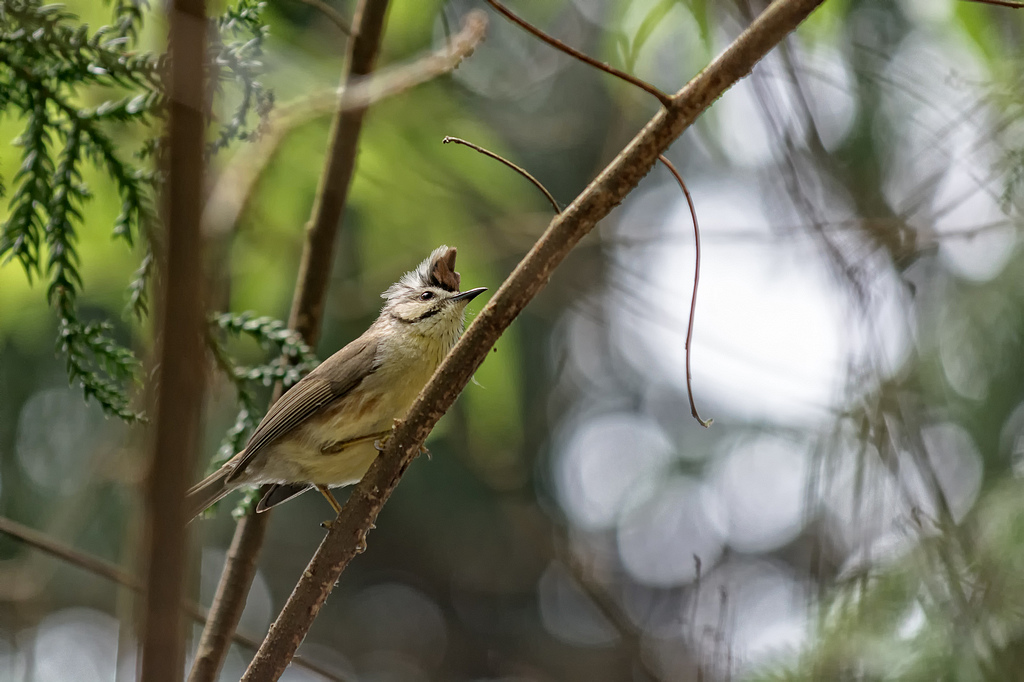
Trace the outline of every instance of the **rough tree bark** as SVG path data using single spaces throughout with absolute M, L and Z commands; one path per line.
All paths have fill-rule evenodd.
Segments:
M 365 539 L 378 514 L 436 422 L 452 404 L 502 332 L 542 288 L 572 247 L 632 191 L 673 141 L 730 86 L 749 73 L 757 62 L 806 18 L 824 0 L 778 0 L 768 7 L 724 52 L 674 96 L 667 107 L 661 110 L 565 211 L 554 218 L 548 228 L 483 309 L 425 387 L 404 420 L 396 426 L 387 446 L 355 489 L 319 547 L 243 677 L 243 682 L 267 682 L 279 679 L 344 568 L 365 545 Z
M 366 109 L 351 109 L 340 106 L 332 127 L 326 164 L 307 232 L 288 326 L 300 333 L 307 344 L 315 347 L 320 333 L 323 306 L 332 265 L 335 242 L 355 165 L 357 145 Z M 238 522 L 188 682 L 213 682 L 222 666 L 234 631 L 240 619 L 256 569 L 256 560 L 263 542 L 270 515 L 250 513 Z M 342 94 L 345 85 L 371 73 L 376 61 L 388 6 L 388 0 L 360 0 L 353 22 L 354 34 L 348 45 L 347 70 L 342 77 Z M 274 400 L 281 396 L 279 387 L 275 392 Z
M 187 541 L 184 496 L 190 481 L 199 434 L 204 384 L 205 349 L 204 342 L 205 317 L 200 226 L 204 172 L 205 92 L 202 79 L 195 76 L 205 71 L 206 25 L 204 0 L 174 0 L 169 11 L 170 82 L 168 171 L 165 196 L 166 244 L 162 260 L 163 271 L 158 330 L 159 387 L 156 403 L 153 453 L 147 483 L 146 574 L 146 608 L 143 625 L 141 679 L 145 682 L 179 682 L 184 674 L 184 626 L 181 609 L 184 590 Z

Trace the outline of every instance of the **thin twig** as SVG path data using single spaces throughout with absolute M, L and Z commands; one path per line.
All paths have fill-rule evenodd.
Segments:
M 0 532 L 42 552 L 96 575 L 100 576 L 137 593 L 142 592 L 143 586 L 139 579 L 112 563 L 85 553 L 58 542 L 41 532 L 7 518 L 0 516 Z M 317 673 L 334 682 L 344 682 L 344 678 L 298 655 L 292 661 L 298 666 Z M 202 606 L 194 602 L 186 600 L 182 604 L 182 610 L 198 623 L 207 622 L 207 612 Z M 255 651 L 260 643 L 255 639 L 236 632 L 232 637 L 235 643 Z
M 449 44 L 436 51 L 407 64 L 386 68 L 367 76 L 352 79 L 341 88 L 331 88 L 277 107 L 272 113 L 266 131 L 259 140 L 239 151 L 220 175 L 209 198 L 203 218 L 204 234 L 219 238 L 232 232 L 249 201 L 254 187 L 288 133 L 302 125 L 323 116 L 345 110 L 364 109 L 384 99 L 395 96 L 432 79 L 450 72 L 472 53 L 485 37 L 486 16 L 481 9 L 467 14 L 460 31 Z
M 462 27 L 449 43 L 426 56 L 409 63 L 380 70 L 372 75 L 365 74 L 353 79 L 334 92 L 336 110 L 364 109 L 379 101 L 402 93 L 418 85 L 455 70 L 466 58 L 470 56 L 484 39 L 487 26 L 487 15 L 481 10 L 472 10 L 464 17 Z
M 543 193 L 551 204 L 556 214 L 560 213 L 561 210 L 553 196 L 542 183 L 531 174 L 523 168 L 495 153 L 463 139 L 451 136 L 447 136 L 442 140 L 442 144 L 454 143 L 466 146 L 473 149 L 478 152 L 498 161 L 513 169 L 528 180 Z
M 175 0 L 168 4 L 168 50 L 171 55 L 169 73 L 167 180 L 164 194 L 166 247 L 161 263 L 160 312 L 156 319 L 157 352 L 154 357 L 160 366 L 150 462 L 147 478 L 145 545 L 146 601 L 142 631 L 140 675 L 141 682 L 180 682 L 184 674 L 185 640 L 180 606 L 185 594 L 186 561 L 188 556 L 185 503 L 185 493 L 192 475 L 196 449 L 201 441 L 200 425 L 205 387 L 203 338 L 206 324 L 202 237 L 200 232 L 205 180 L 206 91 L 203 76 L 206 66 L 207 31 L 204 0 Z
M 1024 9 L 1024 3 L 1014 2 L 1011 0 L 967 0 L 965 1 L 989 5 L 1018 9 Z
M 322 0 L 298 0 L 301 2 L 320 11 L 333 23 L 337 26 L 342 33 L 347 36 L 352 36 L 352 31 L 351 26 L 346 18 L 338 11 Z
M 686 198 L 692 218 L 695 242 L 695 269 L 691 303 L 685 346 L 685 357 L 686 375 L 688 396 L 692 415 L 702 426 L 709 429 L 714 419 L 703 420 L 698 414 L 693 395 L 691 369 L 691 347 L 700 271 L 701 257 L 701 242 L 697 217 L 694 204 L 691 195 L 680 174 L 671 162 L 663 155 L 659 155 L 658 159 L 665 165 L 678 182 Z
M 452 38 L 451 29 L 446 10 L 446 5 L 442 5 L 439 15 L 441 23 L 442 32 L 446 43 L 450 43 Z
M 802 22 L 824 0 L 776 0 L 715 60 L 674 96 L 669 107 L 660 110 L 596 179 L 556 218 L 471 324 L 412 405 L 405 419 L 398 423 L 385 448 L 356 487 L 308 565 L 242 680 L 246 682 L 276 681 L 298 647 L 340 575 L 365 544 L 367 533 L 432 428 L 452 404 L 489 352 L 496 340 L 547 282 L 553 272 L 580 239 L 628 195 L 657 162 L 657 157 L 681 134 L 728 88 L 747 74 L 762 57 Z
M 116 565 L 74 549 L 56 541 L 43 533 L 5 517 L 0 517 L 0 532 L 5 534 L 41 551 L 78 567 L 136 591 L 141 591 L 142 587 L 141 581 Z
M 643 655 L 643 633 L 635 626 L 627 613 L 590 570 L 573 552 L 563 531 L 555 531 L 555 553 L 559 561 L 565 566 L 571 577 L 617 632 L 629 651 L 631 657 L 649 678 L 657 682 L 663 677 L 646 661 Z
M 616 77 L 642 89 L 657 98 L 662 105 L 667 108 L 672 104 L 672 97 L 651 84 L 605 63 L 597 60 L 553 37 L 515 14 L 496 0 L 485 0 L 491 7 L 511 21 L 534 36 L 551 46 L 591 66 Z

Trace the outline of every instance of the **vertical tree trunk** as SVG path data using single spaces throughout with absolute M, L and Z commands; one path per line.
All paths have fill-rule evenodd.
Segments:
M 147 483 L 146 571 L 146 607 L 143 626 L 141 678 L 144 682 L 179 682 L 184 672 L 184 632 L 181 606 L 184 590 L 187 541 L 184 495 L 193 472 L 194 454 L 198 445 L 204 384 L 204 358 L 203 327 L 205 323 L 200 225 L 204 160 L 204 77 L 206 25 L 204 0 L 174 0 L 169 11 L 170 88 L 168 174 L 164 199 L 166 232 L 158 330 L 159 386 L 156 401 L 153 453 Z

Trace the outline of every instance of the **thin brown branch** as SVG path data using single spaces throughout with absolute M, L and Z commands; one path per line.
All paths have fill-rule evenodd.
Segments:
M 184 626 L 180 606 L 184 597 L 186 562 L 188 553 L 184 497 L 192 475 L 195 452 L 201 440 L 200 427 L 205 379 L 203 368 L 205 322 L 203 252 L 200 228 L 205 170 L 204 154 L 206 125 L 205 114 L 206 20 L 204 0 L 173 0 L 168 9 L 170 66 L 166 200 L 166 246 L 161 263 L 163 277 L 156 337 L 160 376 L 157 391 L 152 453 L 147 478 L 147 523 L 145 538 L 146 604 L 142 630 L 140 679 L 144 682 L 179 682 L 183 678 L 185 649 Z
M 331 22 L 335 24 L 342 33 L 347 36 L 352 36 L 352 31 L 351 26 L 346 18 L 338 11 L 322 0 L 298 0 L 302 3 L 314 8 L 324 14 Z
M 267 130 L 257 142 L 247 145 L 234 156 L 226 169 L 220 174 L 208 201 L 203 218 L 204 234 L 220 238 L 233 231 L 251 196 L 254 187 L 288 133 L 298 127 L 318 118 L 340 110 L 364 109 L 384 99 L 398 95 L 423 83 L 452 71 L 479 46 L 485 36 L 486 16 L 480 9 L 467 14 L 461 30 L 448 45 L 426 56 L 409 63 L 381 70 L 346 83 L 341 89 L 329 89 L 277 107 L 271 115 Z
M 556 214 L 561 212 L 557 202 L 552 195 L 543 184 L 525 169 L 495 153 L 463 139 L 451 136 L 447 136 L 442 140 L 442 144 L 454 143 L 466 146 L 476 151 L 500 162 L 512 169 L 524 177 L 542 192 L 551 204 Z
M 662 105 L 667 108 L 672 104 L 672 97 L 649 83 L 587 55 L 580 51 L 549 35 L 537 27 L 516 15 L 496 0 L 485 0 L 492 8 L 520 27 L 547 44 L 564 53 L 578 60 L 642 89 L 657 98 Z
M 230 641 L 236 631 L 257 566 L 257 558 L 265 536 L 269 515 L 258 515 L 250 513 L 238 521 L 228 552 L 225 557 L 225 564 L 201 635 L 194 662 L 188 678 L 189 682 L 212 682 L 218 675 L 225 659 Z M 280 389 L 275 389 L 275 400 L 279 397 Z
M 319 336 L 323 309 L 336 241 L 354 169 L 358 142 L 366 107 L 353 108 L 346 105 L 345 90 L 373 70 L 379 50 L 388 4 L 388 0 L 360 0 L 354 17 L 355 34 L 348 44 L 347 71 L 342 74 L 336 114 L 333 122 L 325 165 L 306 236 L 288 325 L 298 332 L 309 346 L 314 346 Z M 214 682 L 227 654 L 229 636 L 237 627 L 256 569 L 256 560 L 264 539 L 270 514 L 249 513 L 238 522 L 231 546 L 234 551 L 228 555 L 210 611 L 210 620 L 201 637 L 195 663 L 188 682 Z M 279 385 L 275 390 L 274 400 L 280 397 L 281 389 Z
M 692 415 L 704 428 L 709 428 L 713 422 L 713 418 L 706 420 L 700 417 L 695 404 L 692 387 L 691 362 L 691 346 L 699 281 L 701 258 L 701 242 L 697 216 L 692 197 L 680 174 L 672 163 L 663 155 L 659 155 L 658 159 L 666 166 L 681 187 L 687 201 L 693 222 L 695 245 L 695 267 L 694 280 L 685 346 L 685 356 L 687 391 Z
M 555 552 L 558 559 L 565 567 L 574 581 L 616 631 L 629 652 L 632 659 L 643 671 L 645 675 L 656 682 L 662 680 L 662 676 L 646 661 L 643 652 L 643 633 L 634 624 L 626 612 L 584 562 L 574 554 L 562 532 L 556 530 Z
M 38 550 L 95 574 L 136 591 L 141 591 L 143 583 L 134 576 L 113 564 L 74 549 L 52 539 L 48 535 L 5 517 L 0 517 L 0 532 L 16 539 Z
M 472 10 L 465 15 L 461 30 L 445 46 L 422 58 L 408 64 L 390 67 L 372 75 L 363 74 L 337 91 L 340 100 L 337 105 L 339 111 L 364 109 L 379 101 L 402 93 L 418 85 L 455 70 L 466 58 L 470 56 L 484 39 L 487 26 L 487 16 L 482 10 Z
M 996 6 L 1016 9 L 1020 9 L 1024 8 L 1024 3 L 1019 2 L 1015 2 L 1011 0 L 967 0 L 965 1 Z
M 0 515 L 0 532 L 22 542 L 31 547 L 95 575 L 102 577 L 140 594 L 143 589 L 141 581 L 116 565 L 80 551 L 56 541 L 43 533 Z M 307 669 L 335 682 L 344 682 L 344 678 L 332 671 L 326 669 L 297 655 L 293 661 L 298 666 Z M 185 600 L 181 607 L 186 614 L 199 623 L 205 623 L 207 619 L 206 609 L 194 602 Z M 260 644 L 254 638 L 235 632 L 232 638 L 235 643 L 255 651 Z
M 674 96 L 669 107 L 660 111 L 592 183 L 558 216 L 479 314 L 418 397 L 405 419 L 398 423 L 385 448 L 353 492 L 300 579 L 242 680 L 249 682 L 267 682 L 279 678 L 346 565 L 358 554 L 379 512 L 439 418 L 447 411 L 489 352 L 495 341 L 544 285 L 575 244 L 631 192 L 657 161 L 657 157 L 729 87 L 746 75 L 761 58 L 805 19 L 824 0 L 779 0 L 767 8 L 718 58 Z
M 358 141 L 366 108 L 345 108 L 345 95 L 343 90 L 330 135 L 328 156 L 315 203 L 299 270 L 299 276 L 302 286 L 297 287 L 292 307 L 293 315 L 289 326 L 301 332 L 304 338 L 315 340 L 319 335 L 322 311 L 334 255 L 335 236 L 343 214 L 354 169 Z M 360 0 L 353 23 L 356 28 L 349 49 L 349 71 L 343 78 L 343 86 L 369 74 L 373 69 L 378 53 L 388 4 L 388 0 Z

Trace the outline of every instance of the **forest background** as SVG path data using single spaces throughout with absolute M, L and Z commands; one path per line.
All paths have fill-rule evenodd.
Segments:
M 1024 12 L 983 3 L 947 0 L 829 0 L 665 152 L 686 180 L 702 228 L 702 266 L 692 347 L 692 391 L 709 430 L 690 417 L 685 351 L 695 255 L 690 210 L 673 176 L 660 165 L 574 251 L 501 339 L 427 443 L 432 457 L 416 459 L 320 614 L 283 679 L 418 680 L 1010 680 L 1024 677 L 1024 272 L 1019 236 L 1024 150 L 1021 50 Z M 355 171 L 330 267 L 320 338 L 311 350 L 283 331 L 325 156 L 333 107 L 321 103 L 340 75 L 348 38 L 316 2 L 210 4 L 222 87 L 212 88 L 209 191 L 233 194 L 255 168 L 238 220 L 207 239 L 216 359 L 210 357 L 195 480 L 266 405 L 275 379 L 288 379 L 361 333 L 380 310 L 379 293 L 442 242 L 458 247 L 463 286 L 499 286 L 551 221 L 550 205 L 522 178 L 489 158 L 440 141 L 449 134 L 483 145 L 527 168 L 566 207 L 659 108 L 650 94 L 552 49 L 489 10 L 485 40 L 453 71 L 374 103 L 365 116 Z M 134 65 L 142 81 L 68 71 L 75 111 L 88 111 L 128 174 L 118 175 L 100 143 L 86 141 L 78 181 L 62 171 L 67 138 L 37 136 L 40 117 L 0 90 L 0 214 L 7 236 L 27 210 L 42 220 L 37 264 L 16 254 L 0 268 L 0 515 L 135 576 L 144 570 L 146 431 L 132 419 L 145 407 L 153 356 L 151 227 L 156 217 L 153 134 L 161 128 L 156 61 Z M 128 680 L 136 675 L 139 601 L 125 585 L 0 536 L 0 678 L 16 680 Z M 676 92 L 727 46 L 765 6 L 743 0 L 530 0 L 511 7 L 542 30 L 667 92 Z M 308 494 L 273 512 L 238 632 L 260 641 L 323 537 L 324 500 Z M 387 10 L 378 67 L 411 63 L 444 46 L 478 2 L 393 2 Z M 163 52 L 168 27 L 162 8 L 83 0 L 67 2 L 67 25 L 123 26 L 128 57 Z M 209 606 L 235 529 L 234 498 L 191 528 L 195 552 L 187 571 L 190 597 Z M 25 179 L 44 178 L 72 193 L 74 233 L 53 236 L 55 198 Z M 2 50 L 20 46 L 16 10 L 37 3 L 4 3 Z M 235 642 L 219 679 L 241 678 L 254 651 Z M 0 58 L 0 85 L 24 76 Z M 299 363 L 295 371 L 275 361 L 282 350 Z M 187 637 L 191 662 L 202 627 Z M 356 3 L 331 5 L 348 20 Z M 53 152 L 44 166 L 31 146 Z

